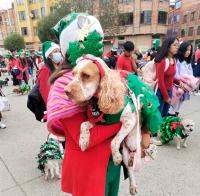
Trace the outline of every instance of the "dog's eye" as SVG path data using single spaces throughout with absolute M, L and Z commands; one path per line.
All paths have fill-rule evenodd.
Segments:
M 82 73 L 82 78 L 85 79 L 89 79 L 90 77 L 91 76 L 85 73 Z
M 186 127 L 189 127 L 191 125 L 186 125 Z

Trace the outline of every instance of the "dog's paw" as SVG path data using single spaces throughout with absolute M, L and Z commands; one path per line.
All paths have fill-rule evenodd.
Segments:
M 136 195 L 138 193 L 138 189 L 137 186 L 132 186 L 134 185 L 130 186 L 129 191 L 130 191 L 130 195 Z
M 150 157 L 151 159 L 155 159 L 157 155 L 158 151 L 157 152 L 157 148 L 155 144 L 150 144 L 149 147 L 150 148 L 144 149 L 145 155 Z
M 163 145 L 161 141 L 159 139 L 155 138 L 152 140 L 153 144 L 155 144 L 157 146 L 162 146 Z
M 180 146 L 177 146 L 177 150 L 180 150 L 181 149 Z
M 183 147 L 187 148 L 187 144 L 185 143 L 184 142 Z
M 86 130 L 89 131 L 89 129 L 90 129 L 94 126 L 88 121 L 81 123 L 81 128 L 80 126 L 81 132 L 85 132 Z
M 84 151 L 88 148 L 89 144 L 90 136 L 90 132 L 85 132 L 80 134 L 79 145 L 82 151 Z
M 45 165 L 44 172 L 44 176 L 45 180 L 57 178 L 60 179 L 61 177 L 61 173 L 60 169 L 61 171 L 59 164 L 59 162 L 63 162 L 60 160 L 47 160 L 47 163 Z
M 117 153 L 113 154 L 113 161 L 115 165 L 119 165 L 122 161 L 122 155 L 120 153 Z

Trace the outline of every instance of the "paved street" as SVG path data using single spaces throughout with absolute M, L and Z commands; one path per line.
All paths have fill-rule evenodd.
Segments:
M 6 123 L 8 129 L 0 130 L 0 196 L 59 196 L 66 195 L 60 192 L 60 181 L 45 181 L 39 170 L 37 170 L 37 166 L 35 158 L 41 144 L 45 141 L 47 134 L 45 127 L 45 125 L 36 121 L 31 113 L 27 110 L 26 105 L 27 96 L 21 96 L 12 94 L 12 87 L 7 87 L 5 91 L 9 96 L 9 100 L 11 104 L 11 111 L 3 113 L 3 117 L 2 121 Z M 192 96 L 192 101 L 187 103 L 182 111 L 185 116 L 194 120 L 196 124 L 196 129 L 189 139 L 188 148 L 182 148 L 178 151 L 173 144 L 160 147 L 158 156 L 155 161 L 152 161 L 144 164 L 141 172 L 135 175 L 139 186 L 139 192 L 138 196 L 200 196 L 200 130 L 200 117 L 199 119 L 200 111 L 200 96 Z M 122 178 L 120 188 L 120 196 L 129 196 L 128 191 L 128 181 L 124 182 Z

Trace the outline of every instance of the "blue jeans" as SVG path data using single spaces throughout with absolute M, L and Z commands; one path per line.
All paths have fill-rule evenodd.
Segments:
M 160 104 L 160 105 L 159 109 L 162 117 L 164 117 L 168 116 L 168 113 L 170 106 L 167 102 L 165 102 L 160 90 L 158 89 L 157 93 L 156 94 L 159 100 Z M 172 90 L 167 90 L 169 97 L 172 98 Z

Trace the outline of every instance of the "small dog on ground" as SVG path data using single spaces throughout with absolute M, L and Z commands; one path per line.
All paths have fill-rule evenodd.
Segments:
M 158 138 L 158 140 L 154 140 L 154 144 L 159 146 L 164 144 L 168 143 L 174 139 L 175 139 L 177 146 L 178 151 L 181 147 L 181 142 L 183 139 L 183 146 L 186 147 L 187 147 L 187 139 L 191 132 L 194 131 L 194 123 L 192 120 L 188 119 L 182 119 L 179 117 L 167 116 L 169 117 L 164 118 L 160 130 L 160 134 Z
M 18 96 L 19 94 L 23 95 L 24 93 L 21 89 L 17 88 L 15 88 L 14 90 L 13 88 L 13 93 L 16 93 Z
M 5 80 L 0 80 L 0 84 L 1 88 L 3 86 L 8 86 L 8 84 L 9 78 L 5 78 Z

